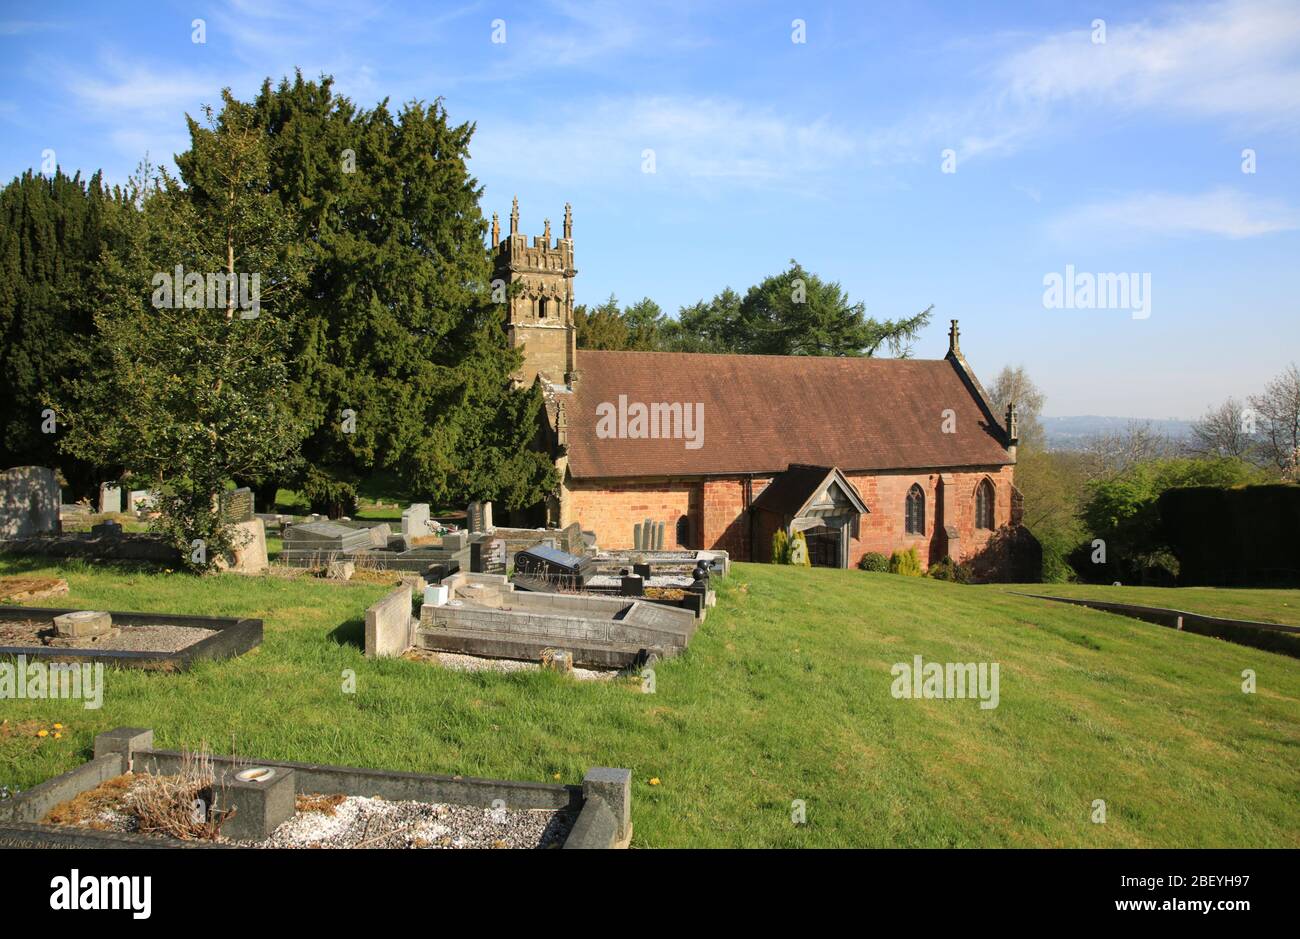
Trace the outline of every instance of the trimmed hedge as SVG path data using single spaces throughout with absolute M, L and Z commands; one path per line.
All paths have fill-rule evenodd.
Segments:
M 1236 586 L 1271 586 L 1300 584 L 1300 485 L 1261 485 L 1238 488 L 1204 487 L 1174 488 L 1161 494 L 1158 503 L 1163 532 L 1180 565 L 1179 585 Z

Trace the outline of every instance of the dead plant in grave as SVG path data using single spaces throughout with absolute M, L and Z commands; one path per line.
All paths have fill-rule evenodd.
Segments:
M 124 809 L 135 818 L 140 833 L 164 834 L 182 840 L 213 840 L 218 837 L 221 826 L 230 815 L 219 815 L 211 809 L 218 789 L 211 754 L 204 741 L 197 753 L 184 749 L 179 772 L 171 775 L 142 774 L 138 777 L 123 801 Z

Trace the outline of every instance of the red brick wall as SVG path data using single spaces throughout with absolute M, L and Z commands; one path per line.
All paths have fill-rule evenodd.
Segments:
M 665 481 L 650 482 L 611 480 L 569 483 L 567 518 L 580 523 L 584 529 L 596 532 L 600 546 L 611 548 L 634 548 L 634 527 L 648 517 L 654 522 L 665 522 L 665 548 L 676 549 L 676 528 L 678 519 L 684 515 L 692 518 L 692 535 L 699 541 L 699 482 Z
M 602 547 L 625 548 L 633 547 L 633 526 L 646 518 L 665 523 L 665 547 L 676 547 L 676 525 L 683 514 L 691 519 L 692 546 L 727 550 L 735 560 L 749 560 L 750 520 L 744 511 L 746 481 L 740 477 L 701 480 L 569 481 L 567 518 L 580 522 L 583 528 L 594 531 Z M 1002 527 L 1010 521 L 1013 466 L 950 474 L 955 489 L 949 503 L 956 507 L 954 520 L 941 518 L 940 473 L 887 473 L 848 476 L 871 511 L 861 518 L 858 536 L 851 545 L 850 562 L 854 566 L 866 551 L 885 553 L 915 545 L 923 565 L 939 560 L 949 547 L 941 525 L 955 523 L 960 539 L 959 561 L 968 558 L 986 543 L 992 532 L 975 530 L 975 487 L 987 476 L 995 487 L 995 526 Z M 905 498 L 912 484 L 920 484 L 926 495 L 925 535 L 917 536 L 905 534 Z M 771 525 L 761 530 L 756 560 L 768 561 Z M 752 482 L 751 500 L 759 495 L 771 479 L 763 478 Z
M 955 490 L 949 501 L 956 507 L 955 518 L 942 518 L 940 491 L 940 473 L 890 473 L 870 475 L 849 475 L 849 480 L 859 492 L 871 512 L 861 518 L 859 536 L 851 546 L 850 563 L 855 565 L 864 553 L 872 551 L 888 555 L 893 551 L 915 546 L 924 567 L 941 559 L 948 550 L 947 538 L 940 526 L 955 524 L 960 538 L 960 548 L 953 560 L 962 561 L 976 553 L 992 537 L 992 532 L 975 529 L 975 493 L 977 484 L 986 477 L 993 483 L 995 490 L 994 527 L 1001 527 L 1009 523 L 1014 467 L 1008 466 L 981 471 L 951 473 Z M 905 501 L 912 484 L 920 485 L 925 494 L 925 535 L 908 535 L 905 530 Z

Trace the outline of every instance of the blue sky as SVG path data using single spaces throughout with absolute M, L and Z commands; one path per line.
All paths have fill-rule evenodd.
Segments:
M 0 5 L 0 175 L 39 167 L 47 148 L 66 171 L 103 169 L 110 180 L 123 180 L 146 151 L 159 163 L 185 147 L 183 114 L 217 99 L 223 85 L 249 99 L 264 76 L 329 73 L 359 105 L 443 97 L 453 117 L 477 122 L 472 168 L 485 188 L 484 211 L 506 214 L 517 192 L 525 231 L 539 234 L 546 216 L 558 230 L 566 200 L 574 206 L 579 302 L 652 297 L 670 312 L 730 285 L 740 291 L 794 259 L 843 286 L 876 317 L 898 317 L 934 304 L 935 318 L 914 354 L 942 356 L 948 318 L 961 319 L 963 351 L 986 380 L 1005 364 L 1023 364 L 1048 395 L 1046 413 L 1192 418 L 1229 395 L 1249 395 L 1300 354 L 1300 2 L 1160 3 L 544 3 L 290 3 L 16 4 Z M 1150 316 L 1136 319 L 1127 309 L 1047 309 L 1043 278 L 1074 271 L 1150 275 Z M 205 21 L 206 43 L 191 41 L 194 18 Z M 1243 173 L 1243 150 L 1254 151 L 1255 173 Z M 504 42 L 493 42 L 496 20 L 504 21 Z

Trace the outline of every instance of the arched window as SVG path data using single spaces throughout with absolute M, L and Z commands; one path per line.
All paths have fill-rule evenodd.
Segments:
M 905 508 L 905 530 L 907 534 L 918 535 L 925 535 L 925 499 L 924 492 L 918 484 L 914 484 L 907 493 Z
M 544 297 L 540 297 L 537 301 L 538 318 L 546 318 L 547 314 L 547 299 Z
M 991 482 L 987 478 L 982 480 L 977 487 L 976 493 L 975 516 L 975 525 L 977 529 L 993 530 L 994 526 L 995 491 Z

